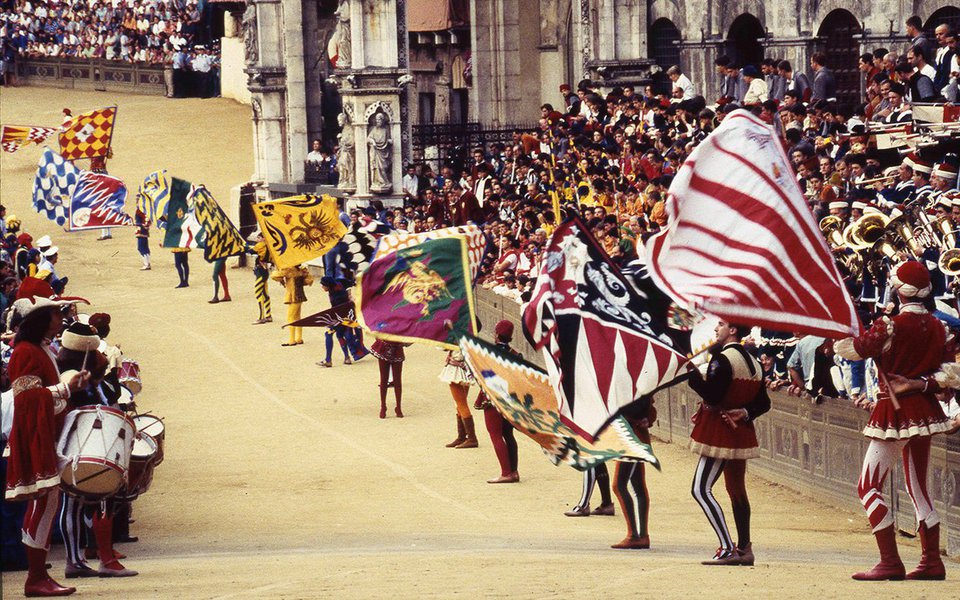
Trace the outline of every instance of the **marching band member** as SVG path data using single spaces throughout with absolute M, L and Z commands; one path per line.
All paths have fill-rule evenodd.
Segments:
M 931 437 L 948 429 L 948 421 L 934 395 L 947 380 L 940 370 L 942 364 L 953 359 L 946 350 L 946 332 L 944 326 L 922 304 L 930 296 L 932 289 L 928 270 L 918 261 L 906 261 L 899 266 L 893 278 L 893 286 L 900 300 L 898 316 L 878 319 L 868 331 L 859 336 L 836 342 L 836 350 L 842 357 L 852 360 L 874 357 L 881 372 L 887 375 L 889 382 L 881 382 L 881 391 L 863 433 L 871 441 L 865 456 L 858 489 L 880 551 L 880 562 L 871 570 L 854 574 L 853 579 L 861 580 L 945 579 L 945 570 L 939 555 L 939 518 L 929 498 L 927 476 Z M 907 574 L 898 553 L 893 514 L 883 495 L 884 484 L 898 457 L 902 453 L 908 491 L 915 508 L 923 551 L 921 562 L 917 569 Z
M 745 485 L 746 460 L 760 456 L 753 421 L 770 409 L 770 400 L 766 392 L 761 365 L 745 349 L 740 341 L 749 331 L 748 327 L 721 321 L 715 327 L 716 340 L 705 377 L 697 370 L 691 370 L 690 387 L 704 399 L 694 418 L 694 427 L 691 433 L 691 449 L 700 456 L 692 488 L 692 494 L 705 513 L 721 544 L 712 560 L 702 561 L 703 565 L 753 565 L 755 560 L 750 536 L 750 506 Z M 739 540 L 734 547 L 722 510 L 711 490 L 722 473 L 731 501 Z

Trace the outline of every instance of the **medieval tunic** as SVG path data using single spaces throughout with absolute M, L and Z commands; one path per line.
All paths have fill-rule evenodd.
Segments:
M 691 436 L 691 450 L 699 455 L 721 459 L 747 459 L 759 456 L 758 445 L 753 420 L 769 410 L 770 402 L 763 383 L 761 366 L 739 343 L 730 343 L 713 355 L 708 366 L 706 378 L 694 377 L 689 384 L 704 400 L 694 416 L 695 423 Z M 736 423 L 736 427 L 732 427 L 722 419 L 723 410 L 747 409 L 748 419 Z
M 881 373 L 899 375 L 909 379 L 916 379 L 936 373 L 942 364 L 954 360 L 946 351 L 946 332 L 943 324 L 920 304 L 909 303 L 902 306 L 900 313 L 896 317 L 878 319 L 869 330 L 860 336 L 836 344 L 837 353 L 846 358 L 852 357 L 874 358 Z M 949 422 L 932 391 L 896 395 L 901 410 L 895 410 L 885 383 L 881 377 L 878 398 L 864 431 L 865 436 L 880 440 L 908 439 L 915 436 L 927 436 L 943 432 L 949 428 Z M 851 343 L 854 353 L 850 352 Z
M 14 395 L 14 417 L 8 445 L 9 457 L 7 469 L 6 496 L 7 500 L 27 500 L 57 487 L 60 481 L 56 447 L 69 392 L 65 385 L 59 382 L 59 374 L 53 354 L 46 345 L 40 346 L 22 340 L 15 347 L 9 363 L 9 374 Z

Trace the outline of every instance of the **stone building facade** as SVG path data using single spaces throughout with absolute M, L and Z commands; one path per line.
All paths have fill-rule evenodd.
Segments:
M 472 116 L 480 122 L 494 124 L 529 120 L 536 117 L 540 102 L 559 103 L 558 85 L 590 78 L 607 86 L 642 83 L 673 64 L 679 64 L 709 101 L 719 96 L 712 61 L 724 54 L 744 65 L 767 57 L 790 60 L 796 70 L 808 68 L 810 54 L 825 51 L 846 95 L 860 94 L 856 66 L 859 54 L 880 47 L 903 53 L 909 41 L 904 34 L 904 21 L 913 14 L 921 16 L 928 31 L 944 20 L 960 26 L 960 0 L 796 0 L 789 2 L 770 0 L 471 0 L 475 89 L 472 101 Z
M 849 101 L 860 97 L 860 77 L 856 70 L 858 54 L 881 47 L 903 54 L 908 44 L 903 24 L 910 15 L 920 15 L 929 31 L 945 20 L 960 27 L 960 0 L 796 0 L 789 2 L 766 0 L 248 0 L 242 19 L 244 59 L 255 133 L 255 174 L 263 196 L 270 185 L 284 194 L 312 190 L 304 184 L 304 163 L 312 139 L 323 139 L 331 146 L 341 134 L 340 119 L 353 126 L 358 186 L 347 194 L 370 196 L 364 143 L 376 115 L 369 114 L 371 107 L 380 107 L 391 128 L 393 182 L 398 182 L 410 153 L 411 124 L 475 122 L 492 127 L 533 122 L 542 103 L 560 104 L 559 86 L 586 78 L 603 83 L 603 88 L 656 81 L 667 67 L 678 63 L 709 102 L 719 95 L 712 61 L 725 54 L 742 64 L 755 63 L 764 57 L 790 60 L 796 70 L 806 69 L 813 52 L 825 51 L 840 83 L 838 96 Z M 330 60 L 338 27 L 347 29 L 353 45 L 350 62 Z

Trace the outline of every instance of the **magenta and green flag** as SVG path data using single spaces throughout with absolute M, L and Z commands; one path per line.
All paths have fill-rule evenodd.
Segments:
M 477 334 L 474 304 L 466 239 L 461 235 L 426 241 L 397 251 L 374 260 L 358 280 L 359 298 L 357 304 L 359 321 L 379 338 L 404 342 L 429 341 L 448 349 L 457 349 L 461 336 Z

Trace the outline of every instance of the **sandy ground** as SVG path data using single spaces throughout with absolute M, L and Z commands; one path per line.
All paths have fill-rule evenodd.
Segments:
M 250 271 L 230 269 L 232 304 L 209 305 L 211 269 L 197 252 L 191 255 L 191 288 L 179 290 L 170 252 L 154 248 L 154 271 L 140 272 L 132 231 L 117 230 L 112 241 L 97 242 L 95 233 L 66 234 L 28 208 L 37 148 L 3 155 L 0 169 L 2 202 L 36 235 L 49 232 L 61 249 L 60 270 L 71 277 L 70 291 L 90 297 L 94 309 L 114 315 L 112 339 L 141 364 L 145 388 L 137 404 L 166 418 L 166 456 L 149 493 L 136 502 L 133 532 L 141 542 L 120 546 L 141 576 L 123 580 L 73 580 L 84 598 L 395 598 L 502 597 L 683 598 L 709 591 L 719 598 L 960 597 L 960 566 L 951 561 L 948 582 L 856 584 L 849 573 L 875 562 L 875 547 L 856 499 L 839 509 L 750 477 L 756 568 L 709 568 L 698 563 L 712 555 L 717 542 L 688 490 L 695 460 L 682 445 L 656 444 L 664 472 L 650 474 L 652 550 L 623 552 L 608 549 L 625 534 L 621 517 L 566 518 L 562 514 L 579 498 L 580 474 L 567 467 L 553 467 L 530 441 L 520 438 L 520 485 L 486 485 L 499 469 L 484 431 L 479 450 L 444 449 L 454 433 L 453 401 L 438 375 L 444 354 L 421 344 L 409 348 L 404 377 L 405 419 L 377 419 L 376 363 L 371 360 L 321 370 L 322 332 L 307 329 L 305 346 L 283 349 L 280 325 L 250 326 L 256 315 Z M 252 173 L 250 110 L 227 100 L 184 100 L 35 89 L 1 89 L 0 118 L 4 123 L 57 125 L 64 105 L 78 111 L 116 103 L 120 106 L 110 172 L 125 179 L 132 192 L 146 172 L 162 166 L 178 176 L 207 185 L 220 199 Z M 20 597 L 24 573 L 4 573 L 3 598 Z M 320 288 L 309 288 L 305 315 L 328 306 Z M 903 539 L 900 551 L 911 565 L 919 557 L 917 543 Z M 52 550 L 53 575 L 62 574 L 63 550 Z M 279 287 L 273 287 L 275 317 L 283 314 Z

